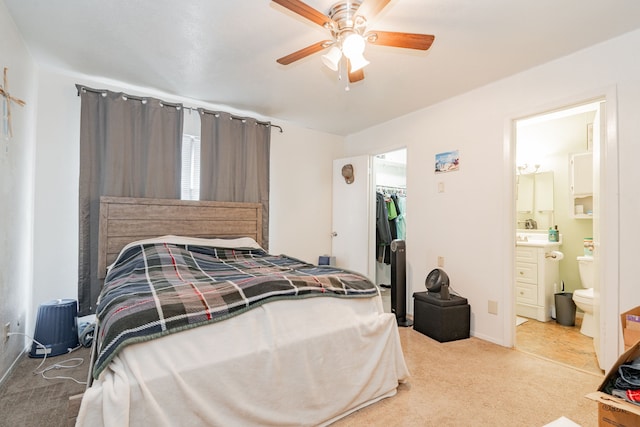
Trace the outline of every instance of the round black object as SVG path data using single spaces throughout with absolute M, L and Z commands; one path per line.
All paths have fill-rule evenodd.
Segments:
M 441 269 L 437 268 L 429 273 L 425 281 L 425 285 L 428 292 L 440 292 L 441 287 L 444 285 L 449 286 L 449 278 L 445 271 Z

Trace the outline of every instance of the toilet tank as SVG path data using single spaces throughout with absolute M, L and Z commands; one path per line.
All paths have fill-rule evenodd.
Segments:
M 593 256 L 579 256 L 577 258 L 580 278 L 582 287 L 585 288 L 594 288 L 594 278 Z

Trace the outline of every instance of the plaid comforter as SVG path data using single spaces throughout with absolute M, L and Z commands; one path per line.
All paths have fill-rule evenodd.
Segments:
M 98 302 L 97 313 L 99 328 L 97 339 L 97 359 L 92 373 L 95 379 L 121 348 L 129 344 L 148 340 L 186 329 L 226 319 L 244 312 L 268 301 L 322 296 L 341 297 L 370 297 L 378 294 L 377 287 L 361 275 L 328 266 L 315 266 L 287 256 L 273 256 L 260 249 L 233 249 L 164 243 L 146 243 L 130 247 L 120 255 L 108 274 Z

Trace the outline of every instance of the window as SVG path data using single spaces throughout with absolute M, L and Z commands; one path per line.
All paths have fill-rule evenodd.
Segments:
M 199 200 L 200 190 L 200 140 L 199 136 L 184 134 L 182 141 L 182 158 L 181 181 L 181 200 Z

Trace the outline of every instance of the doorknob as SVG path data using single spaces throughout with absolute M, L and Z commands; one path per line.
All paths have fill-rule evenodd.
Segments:
M 336 233 L 335 231 L 331 233 L 332 238 L 333 237 L 337 237 L 338 233 L 337 235 L 337 231 Z

